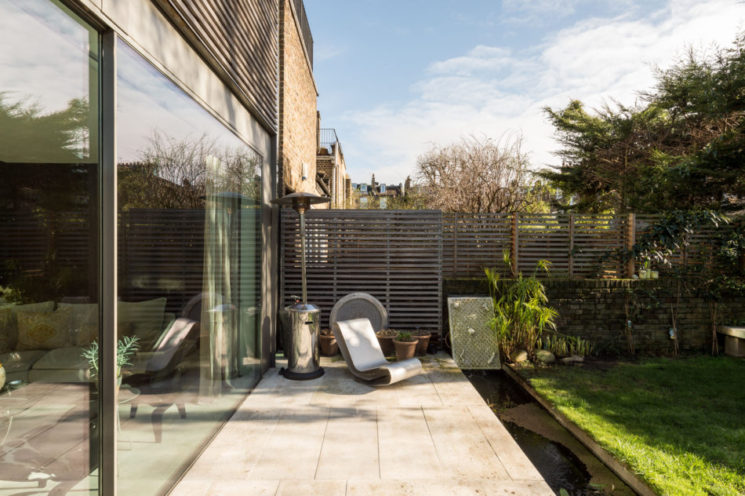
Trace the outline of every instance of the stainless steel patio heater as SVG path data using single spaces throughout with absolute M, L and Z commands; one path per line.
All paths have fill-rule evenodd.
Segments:
M 322 376 L 324 372 L 319 363 L 320 308 L 307 302 L 305 214 L 312 204 L 328 203 L 331 199 L 310 193 L 299 192 L 286 195 L 272 202 L 284 206 L 291 206 L 299 214 L 300 228 L 302 300 L 284 309 L 288 317 L 284 332 L 283 341 L 288 365 L 279 372 L 288 379 L 297 380 L 308 380 Z

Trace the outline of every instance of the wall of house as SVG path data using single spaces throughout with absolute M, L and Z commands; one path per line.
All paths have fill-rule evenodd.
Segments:
M 334 198 L 333 181 L 335 165 L 334 155 L 323 153 L 324 151 L 322 148 L 316 158 L 316 171 L 318 176 L 323 176 L 324 183 L 326 183 L 328 188 L 328 195 L 333 199 L 329 204 L 319 206 L 322 208 L 336 208 L 334 205 Z M 326 194 L 326 191 L 319 191 L 319 194 Z
M 683 293 L 676 306 L 676 283 L 668 280 L 575 280 L 557 279 L 544 281 L 550 305 L 559 312 L 558 329 L 561 333 L 583 337 L 594 341 L 598 352 L 613 355 L 626 353 L 628 344 L 623 329 L 629 319 L 632 323 L 632 334 L 637 353 L 652 355 L 662 355 L 673 354 L 674 342 L 669 337 L 672 309 L 677 308 L 676 314 L 680 351 L 707 352 L 711 350 L 712 336 L 712 309 L 710 303 L 702 298 Z M 447 297 L 461 295 L 488 295 L 488 288 L 485 279 L 444 279 L 443 284 L 443 304 L 447 313 Z M 717 306 L 718 324 L 745 320 L 745 297 L 724 298 Z
M 294 5 L 291 0 L 280 0 L 280 89 L 279 112 L 280 127 L 279 136 L 279 159 L 285 190 L 317 193 L 315 184 L 316 170 L 316 155 L 318 146 L 317 129 L 317 92 L 313 76 L 311 63 L 304 44 Z M 306 164 L 307 179 L 303 180 L 303 164 Z
M 183 35 L 182 31 L 175 27 L 182 21 L 168 17 L 150 0 L 140 0 L 123 2 L 116 0 L 83 0 L 81 4 L 93 12 L 94 16 L 116 27 L 118 35 L 147 57 L 163 72 L 183 88 L 196 100 L 248 142 L 270 163 L 274 158 L 273 132 L 250 109 L 228 83 L 218 75 L 217 62 L 210 64 Z M 276 36 L 276 30 L 267 32 L 266 36 Z M 276 76 L 276 68 L 270 71 L 270 77 Z M 276 112 L 275 117 L 266 119 L 276 121 Z M 270 4 L 270 0 L 260 0 Z
M 347 204 L 346 185 L 346 180 L 348 177 L 345 159 L 343 154 L 341 151 L 341 146 L 338 142 L 334 149 L 336 160 L 336 173 L 334 177 L 334 195 L 333 204 L 336 206 L 333 208 L 346 208 Z
M 278 0 L 236 0 L 229 2 L 214 0 L 153 0 L 183 35 L 192 42 L 192 46 L 217 70 L 224 80 L 235 83 L 232 89 L 244 103 L 269 130 L 277 132 L 276 102 L 278 97 L 277 78 L 278 43 Z

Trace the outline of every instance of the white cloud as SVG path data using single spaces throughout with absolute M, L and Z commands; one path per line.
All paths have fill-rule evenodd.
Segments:
M 558 147 L 553 140 L 553 130 L 546 120 L 542 110 L 545 106 L 562 107 L 571 99 L 580 99 L 592 108 L 614 100 L 631 105 L 638 97 L 637 92 L 653 88 L 655 67 L 667 67 L 684 55 L 690 46 L 699 51 L 730 45 L 743 27 L 741 19 L 745 19 L 745 6 L 733 0 L 711 0 L 704 2 L 672 0 L 664 8 L 635 20 L 626 15 L 603 19 L 588 19 L 546 37 L 538 47 L 517 54 L 504 47 L 477 46 L 464 55 L 432 63 L 425 78 L 411 86 L 413 98 L 401 106 L 384 105 L 346 116 L 355 126 L 354 134 L 345 137 L 345 151 L 354 181 L 365 181 L 367 171 L 375 171 L 377 180 L 398 183 L 414 172 L 416 157 L 435 143 L 445 144 L 470 134 L 498 137 L 507 132 L 523 132 L 525 150 L 530 153 L 535 168 L 556 162 L 551 152 Z
M 502 10 L 508 16 L 505 22 L 519 24 L 539 24 L 550 19 L 565 18 L 572 16 L 585 7 L 602 7 L 613 12 L 627 12 L 633 9 L 635 4 L 635 0 L 502 0 Z

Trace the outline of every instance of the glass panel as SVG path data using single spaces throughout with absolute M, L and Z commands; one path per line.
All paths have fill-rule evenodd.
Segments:
M 118 90 L 117 138 L 120 222 L 119 227 L 119 337 L 123 342 L 136 337 L 136 351 L 122 371 L 123 382 L 120 400 L 119 494 L 152 495 L 166 492 L 258 379 L 257 337 L 260 303 L 260 241 L 261 157 L 122 41 L 118 48 Z
M 99 184 L 98 125 L 99 35 L 61 4 L 47 0 L 0 0 L 0 211 L 0 409 L 0 494 L 97 494 L 97 466 L 98 452 L 96 382 L 82 353 L 99 335 Z

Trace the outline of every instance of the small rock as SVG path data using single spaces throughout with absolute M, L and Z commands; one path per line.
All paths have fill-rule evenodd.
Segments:
M 577 355 L 573 355 L 560 359 L 561 363 L 566 364 L 582 363 L 585 359 L 581 356 Z
M 551 352 L 547 350 L 536 350 L 536 359 L 540 362 L 545 364 L 552 363 L 556 361 L 555 355 Z
M 528 355 L 526 351 L 525 350 L 521 350 L 516 353 L 513 358 L 514 363 L 522 363 L 527 361 L 528 359 Z

